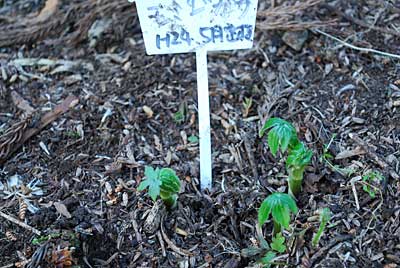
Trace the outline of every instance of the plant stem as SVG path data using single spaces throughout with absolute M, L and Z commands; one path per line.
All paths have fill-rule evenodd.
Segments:
M 175 208 L 177 204 L 177 195 L 175 194 L 166 196 L 160 195 L 160 196 L 168 210 L 171 210 Z
M 289 168 L 288 171 L 289 175 L 288 179 L 289 189 L 289 194 L 292 194 L 290 195 L 295 196 L 300 193 L 302 189 L 302 185 L 304 169 L 293 169 Z
M 274 223 L 273 230 L 273 236 L 274 238 L 276 234 L 281 232 L 281 225 L 274 220 L 273 221 L 273 225 Z
M 312 246 L 315 247 L 317 246 L 321 237 L 326 226 L 327 222 L 323 221 L 322 221 L 317 232 L 313 238 L 312 241 Z

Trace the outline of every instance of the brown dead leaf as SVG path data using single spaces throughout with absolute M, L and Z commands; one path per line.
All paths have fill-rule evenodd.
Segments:
M 53 204 L 57 211 L 59 213 L 67 218 L 71 218 L 72 216 L 65 205 L 63 203 L 59 202 L 56 202 Z
M 351 158 L 351 157 L 361 155 L 366 153 L 366 151 L 361 148 L 359 146 L 352 150 L 346 150 L 341 152 L 336 155 L 335 159 L 338 160 L 342 159 Z
M 148 118 L 154 117 L 153 116 L 154 113 L 151 108 L 145 105 L 145 106 L 142 107 L 144 112 L 145 112 Z

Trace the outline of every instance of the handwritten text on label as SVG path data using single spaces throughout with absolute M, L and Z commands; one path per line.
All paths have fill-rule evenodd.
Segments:
M 201 48 L 208 50 L 225 50 L 249 48 L 252 46 L 255 23 L 257 0 L 137 0 L 136 3 L 148 55 L 149 54 L 160 54 L 193 52 Z

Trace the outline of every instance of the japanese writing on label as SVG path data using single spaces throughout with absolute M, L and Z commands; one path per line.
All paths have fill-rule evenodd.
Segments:
M 257 5 L 258 0 L 136 0 L 136 4 L 147 52 L 149 54 L 165 54 L 194 52 L 200 49 L 204 49 L 209 51 L 222 50 L 243 49 L 252 47 L 255 25 Z

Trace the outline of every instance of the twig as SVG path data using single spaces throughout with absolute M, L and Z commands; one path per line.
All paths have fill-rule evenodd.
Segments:
M 15 91 L 12 91 L 11 93 L 11 97 L 14 103 L 19 109 L 23 111 L 27 114 L 33 114 L 35 111 L 35 109 L 30 105 L 28 101 L 27 101 L 19 94 Z
M 11 264 L 10 264 L 0 267 L 1 268 L 8 268 L 15 267 L 15 264 L 13 263 Z
M 360 210 L 359 200 L 358 197 L 357 190 L 355 186 L 355 181 L 357 180 L 353 179 L 352 178 L 351 183 L 352 191 L 353 193 L 356 205 L 357 212 L 359 210 Z
M 370 25 L 361 20 L 347 14 L 334 7 L 330 5 L 326 4 L 322 6 L 325 7 L 329 10 L 344 18 L 349 21 L 362 27 L 363 27 L 374 30 L 375 31 L 389 34 L 394 35 L 400 37 L 400 32 L 397 32 L 397 31 L 384 28 L 375 26 L 374 25 Z
M 340 39 L 322 31 L 317 29 L 314 30 L 314 31 L 321 34 L 338 42 L 346 46 L 355 50 L 362 51 L 364 52 L 378 54 L 384 56 L 391 57 L 395 58 L 400 59 L 400 55 L 390 53 L 381 51 L 375 49 L 359 47 L 346 42 Z
M 18 143 L 13 143 L 10 151 L 4 156 L 0 157 L 0 164 L 4 163 L 11 155 L 15 152 L 27 141 L 32 137 L 37 134 L 48 125 L 57 119 L 61 115 L 68 111 L 68 110 L 76 105 L 80 100 L 75 96 L 69 96 L 60 104 L 55 107 L 54 110 L 44 115 L 41 119 L 36 128 L 32 128 L 26 129 L 22 136 L 18 141 Z
M 41 234 L 41 232 L 37 229 L 28 225 L 21 221 L 11 216 L 6 214 L 1 211 L 0 212 L 0 216 L 28 230 L 40 236 Z
M 250 140 L 247 134 L 243 131 L 241 136 L 244 140 L 244 144 L 245 150 L 247 154 L 248 159 L 250 163 L 255 182 L 258 181 L 259 175 L 257 169 L 257 167 L 253 151 L 252 152 L 252 147 L 250 143 Z
M 164 242 L 162 238 L 162 236 L 159 230 L 157 233 L 157 236 L 160 243 L 162 251 L 162 256 L 165 257 L 166 257 L 166 252 Z
M 164 216 L 161 221 L 161 233 L 163 238 L 167 244 L 172 250 L 180 255 L 185 256 L 193 256 L 194 254 L 188 250 L 182 249 L 176 246 L 168 237 L 165 232 L 163 224 L 164 220 Z

